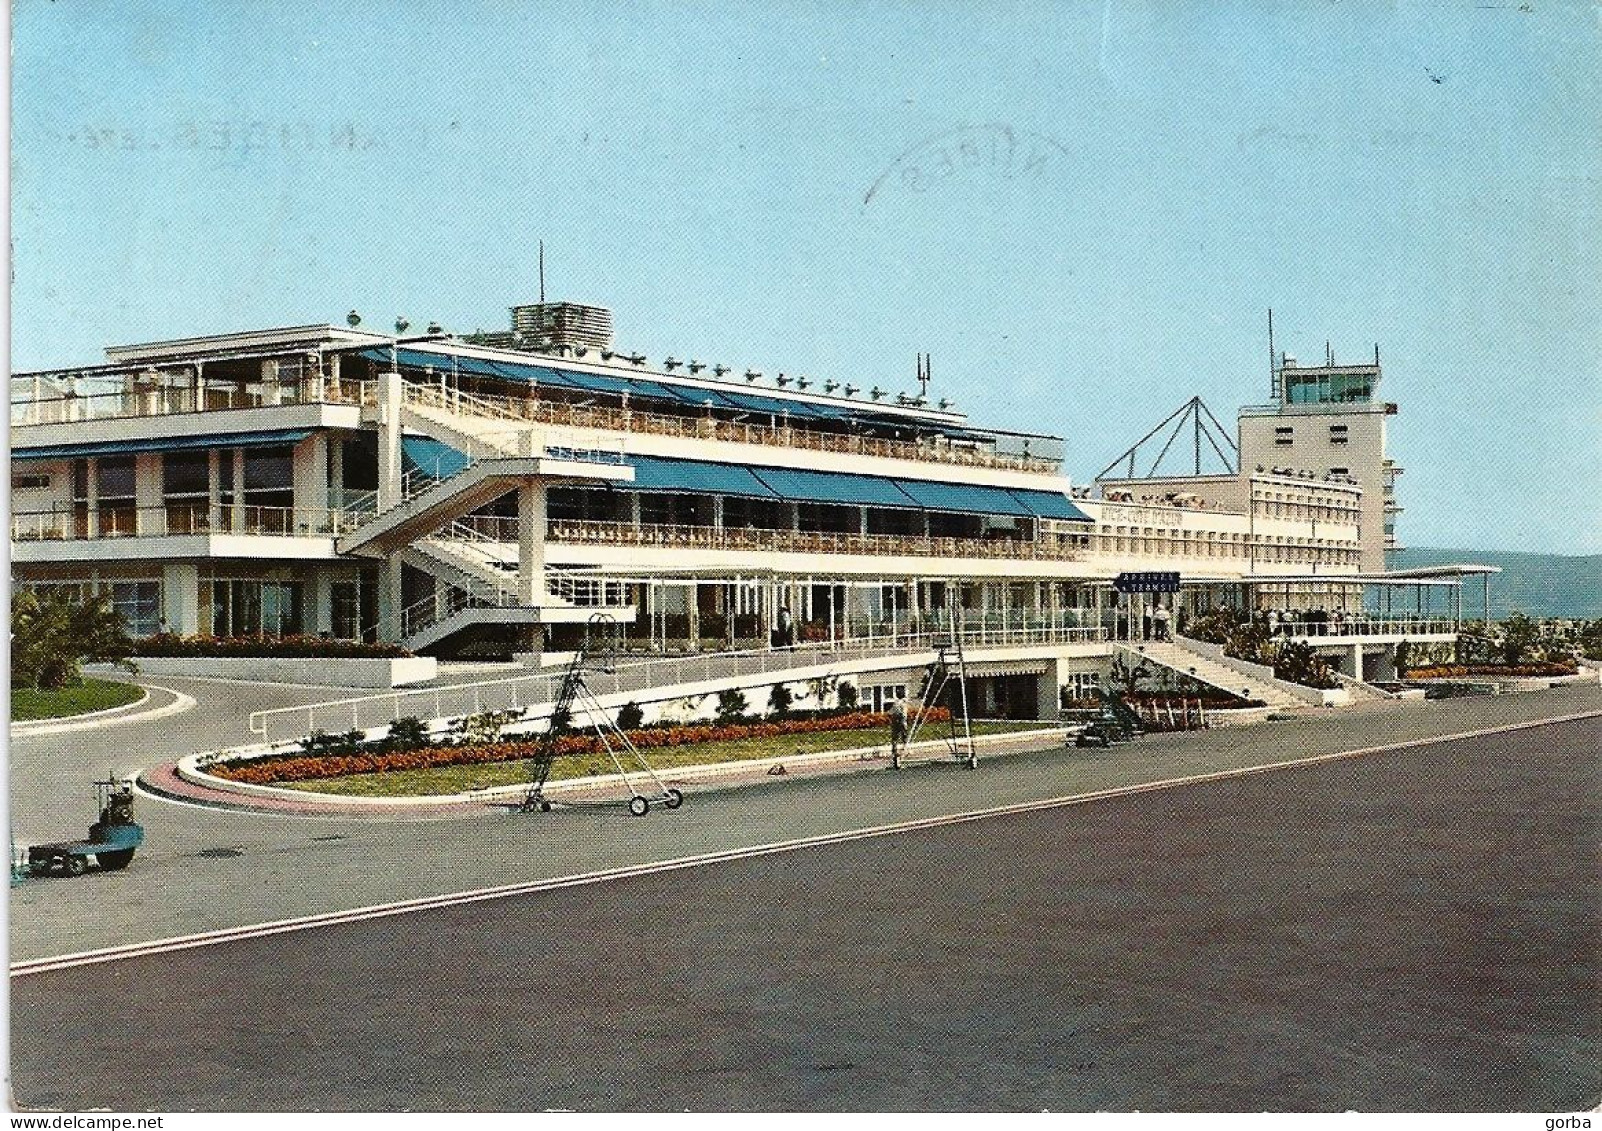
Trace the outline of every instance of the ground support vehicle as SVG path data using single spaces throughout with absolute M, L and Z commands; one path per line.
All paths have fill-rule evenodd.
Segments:
M 133 820 L 133 783 L 108 774 L 108 779 L 94 783 L 100 818 L 90 827 L 87 839 L 28 846 L 26 864 L 28 874 L 36 877 L 57 874 L 80 876 L 93 864 L 103 871 L 117 871 L 127 867 L 144 838 L 144 828 Z

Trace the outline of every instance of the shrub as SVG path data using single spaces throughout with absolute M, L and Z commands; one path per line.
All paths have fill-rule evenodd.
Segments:
M 109 594 L 101 593 L 81 602 L 63 590 L 47 589 L 42 591 L 20 590 L 13 594 L 11 614 L 11 686 L 20 688 L 57 689 L 82 683 L 82 663 L 98 661 L 114 663 L 131 671 L 138 670 L 128 660 L 132 647 L 123 618 L 111 606 Z
M 643 723 L 643 710 L 635 703 L 629 702 L 619 709 L 616 721 L 617 728 L 626 731 L 634 730 L 641 727 Z
M 836 694 L 837 702 L 840 709 L 846 711 L 854 711 L 859 705 L 859 691 L 854 683 L 842 682 L 837 686 Z
M 769 712 L 782 719 L 789 714 L 793 704 L 793 696 L 787 685 L 781 682 L 772 686 L 769 698 Z
M 740 719 L 749 713 L 749 703 L 744 692 L 736 687 L 718 693 L 716 716 L 719 722 L 725 722 Z
M 414 716 L 398 718 L 391 724 L 385 744 L 391 749 L 406 750 L 418 748 L 428 744 L 430 737 L 426 724 L 422 719 Z
M 1273 665 L 1275 677 L 1316 689 L 1332 689 L 1339 686 L 1339 682 L 1328 662 L 1322 658 L 1310 644 L 1299 642 L 1288 642 L 1279 646 L 1274 656 Z

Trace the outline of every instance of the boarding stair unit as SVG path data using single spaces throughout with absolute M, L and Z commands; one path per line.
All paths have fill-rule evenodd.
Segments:
M 1285 709 L 1306 706 L 1306 700 L 1284 681 L 1243 672 L 1208 655 L 1181 637 L 1171 641 L 1149 641 L 1115 646 L 1126 662 L 1133 664 L 1143 661 L 1166 668 L 1175 673 L 1234 695 L 1261 701 L 1272 708 Z

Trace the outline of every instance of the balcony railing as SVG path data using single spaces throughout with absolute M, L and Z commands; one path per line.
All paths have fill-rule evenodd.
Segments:
M 409 388 L 432 390 L 431 401 L 449 411 L 540 424 L 674 436 L 730 442 L 1043 473 L 1060 471 L 1060 454 L 1003 453 L 943 438 L 908 441 L 817 431 L 798 426 L 782 417 L 765 424 L 727 421 L 709 416 L 692 418 L 596 405 L 579 406 L 537 398 L 501 397 L 479 393 L 462 394 L 453 389 L 415 383 Z
M 337 510 L 244 505 L 212 507 L 205 503 L 177 503 L 156 507 L 107 507 L 20 513 L 12 515 L 11 537 L 14 542 L 58 541 L 211 534 L 237 534 L 283 536 L 331 536 L 354 529 L 361 516 Z
M 1016 560 L 1080 561 L 1083 557 L 1083 548 L 1065 538 L 1046 534 L 1038 541 L 972 539 L 908 535 L 831 533 L 806 531 L 649 524 L 637 526 L 625 523 L 555 520 L 548 524 L 547 537 L 550 542 L 591 545 L 652 546 L 675 548 L 878 556 L 903 556 Z
M 10 407 L 10 424 L 15 426 L 77 422 L 121 418 L 162 416 L 209 411 L 314 403 L 356 405 L 376 403 L 376 385 L 356 380 L 308 379 L 267 387 L 221 386 L 203 388 L 198 398 L 193 388 L 171 386 L 13 400 Z
M 1459 630 L 1452 619 L 1421 617 L 1348 617 L 1340 620 L 1312 621 L 1299 620 L 1280 623 L 1278 631 L 1281 635 L 1296 639 L 1317 640 L 1323 638 L 1343 638 L 1381 636 L 1423 637 L 1455 634 Z

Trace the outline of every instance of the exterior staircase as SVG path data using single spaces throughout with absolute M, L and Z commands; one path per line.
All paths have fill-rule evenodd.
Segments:
M 1120 644 L 1116 646 L 1128 661 L 1143 659 L 1228 693 L 1261 701 L 1271 707 L 1288 709 L 1307 705 L 1308 700 L 1298 694 L 1284 681 L 1244 673 L 1197 650 L 1187 647 L 1183 638 L 1170 642 L 1151 641 L 1134 644 Z

